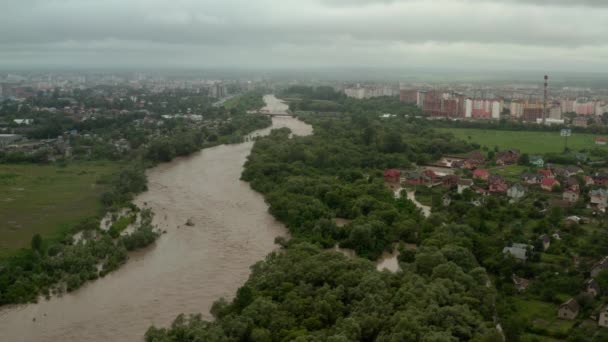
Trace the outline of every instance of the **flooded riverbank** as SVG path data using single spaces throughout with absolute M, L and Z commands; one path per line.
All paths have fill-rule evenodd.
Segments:
M 141 340 L 149 325 L 166 326 L 180 313 L 202 313 L 205 318 L 210 318 L 209 310 L 213 302 L 221 297 L 231 298 L 249 276 L 249 267 L 275 249 L 274 237 L 287 234 L 286 228 L 269 214 L 263 196 L 251 190 L 248 184 L 239 180 L 243 165 L 253 145 L 252 141 L 240 144 L 217 146 L 158 166 L 148 171 L 149 191 L 138 196 L 135 202 L 138 206 L 151 208 L 155 213 L 154 223 L 167 232 L 149 249 L 131 255 L 126 265 L 102 279 L 90 283 L 73 293 L 35 304 L 0 309 L 0 330 L 3 341 L 126 341 Z M 292 117 L 275 117 L 271 128 L 258 131 L 259 135 L 268 134 L 272 128 L 289 127 L 297 136 L 313 133 L 310 126 Z M 189 218 L 193 226 L 185 225 Z

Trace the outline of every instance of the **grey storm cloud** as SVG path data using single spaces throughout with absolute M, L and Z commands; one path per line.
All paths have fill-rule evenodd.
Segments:
M 607 67 L 608 1 L 487 0 L 205 0 L 16 0 L 2 6 L 0 20 L 0 65 L 34 65 L 38 64 L 67 65 L 144 65 L 225 66 L 240 65 L 253 67 L 276 66 L 322 66 L 348 65 L 366 66 L 435 65 L 444 63 L 515 67 L 521 64 L 551 66 L 557 68 L 574 68 L 582 64 L 584 68 Z

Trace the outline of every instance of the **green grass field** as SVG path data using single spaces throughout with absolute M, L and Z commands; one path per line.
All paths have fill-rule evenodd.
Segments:
M 456 137 L 466 141 L 477 143 L 492 149 L 497 145 L 500 150 L 511 149 L 518 149 L 523 153 L 530 153 L 528 154 L 558 153 L 563 152 L 565 140 L 565 138 L 560 136 L 559 131 L 553 132 L 511 131 L 489 130 L 461 128 L 437 128 L 438 131 L 453 133 Z M 582 149 L 598 147 L 595 143 L 596 134 L 588 134 L 574 133 L 568 139 L 568 147 L 572 150 L 577 151 Z
M 95 183 L 100 177 L 109 175 L 118 169 L 119 165 L 112 162 L 80 162 L 61 167 L 54 165 L 36 165 L 32 164 L 0 165 L 0 258 L 6 257 L 21 248 L 29 246 L 32 236 L 38 232 L 45 238 L 57 237 L 62 230 L 70 227 L 84 218 L 98 214 L 101 207 L 99 198 L 105 187 Z

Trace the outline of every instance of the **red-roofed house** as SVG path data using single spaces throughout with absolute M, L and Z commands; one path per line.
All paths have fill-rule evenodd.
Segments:
M 597 137 L 595 140 L 596 145 L 606 145 L 606 139 L 602 137 Z
M 542 169 L 537 171 L 539 174 L 543 175 L 544 178 L 554 178 L 552 171 L 548 169 Z
M 552 191 L 554 186 L 559 186 L 560 184 L 556 179 L 550 178 L 544 178 L 541 184 L 541 188 L 547 191 Z
M 489 171 L 485 169 L 476 169 L 473 173 L 473 178 L 484 180 L 488 180 L 488 179 L 490 175 Z
M 400 180 L 400 176 L 401 174 L 399 170 L 395 169 L 388 169 L 384 171 L 384 178 L 386 182 L 399 182 Z

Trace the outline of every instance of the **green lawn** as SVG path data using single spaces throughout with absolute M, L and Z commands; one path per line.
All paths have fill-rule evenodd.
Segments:
M 513 182 L 519 182 L 521 178 L 522 173 L 526 172 L 530 168 L 529 166 L 511 165 L 506 166 L 499 166 L 488 169 L 493 174 L 499 175 L 503 177 L 507 180 Z
M 562 152 L 564 147 L 565 138 L 561 137 L 559 131 L 553 132 L 509 131 L 457 128 L 437 128 L 438 131 L 452 133 L 458 138 L 485 146 L 492 149 L 497 145 L 500 150 L 511 149 L 518 149 L 523 153 L 527 153 L 531 154 L 556 153 Z M 573 150 L 577 151 L 583 149 L 597 147 L 595 144 L 595 138 L 599 135 L 589 134 L 574 133 L 568 139 L 568 147 Z
M 98 214 L 101 207 L 99 200 L 101 193 L 106 189 L 95 182 L 102 176 L 111 174 L 118 169 L 119 164 L 111 162 L 80 162 L 69 164 L 64 167 L 53 165 L 20 164 L 14 165 L 0 165 L 0 258 L 5 257 L 20 248 L 29 246 L 32 236 L 37 233 L 46 238 L 57 236 L 61 230 L 71 226 L 84 218 Z

